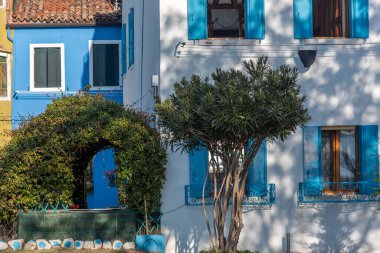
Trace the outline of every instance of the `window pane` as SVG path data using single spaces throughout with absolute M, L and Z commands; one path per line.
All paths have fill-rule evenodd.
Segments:
M 61 87 L 61 59 L 60 48 L 48 48 L 47 69 L 47 73 L 48 87 L 51 88 L 56 88 Z
M 228 2 L 216 1 L 208 0 L 208 34 L 210 38 L 217 38 L 240 37 L 244 37 L 244 25 L 245 5 L 244 1 L 239 0 L 235 1 Z
M 7 91 L 7 64 L 6 57 L 0 57 L 0 97 L 6 97 L 8 92 Z
M 35 55 L 34 56 L 34 88 L 57 88 L 61 87 L 61 53 L 60 48 L 35 48 L 34 51 Z
M 332 131 L 322 131 L 322 168 L 323 182 L 333 182 L 333 162 L 332 135 Z
M 119 86 L 119 46 L 116 44 L 93 44 L 93 87 L 112 86 Z
M 341 130 L 340 133 L 340 181 L 343 182 L 355 182 L 356 178 L 356 159 L 355 130 Z
M 313 0 L 313 32 L 315 37 L 349 37 L 349 6 L 348 1 L 344 0 Z

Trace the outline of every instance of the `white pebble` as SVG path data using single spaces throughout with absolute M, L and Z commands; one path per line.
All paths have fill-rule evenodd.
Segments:
M 103 249 L 112 249 L 112 245 L 110 241 L 106 240 L 103 242 Z
M 53 248 L 59 248 L 59 247 L 62 243 L 63 242 L 59 239 L 55 239 L 53 240 L 49 240 L 50 245 L 51 244 Z
M 72 249 L 74 246 L 74 240 L 71 238 L 67 238 L 63 240 L 62 247 L 66 249 Z
M 35 250 L 37 249 L 37 245 L 36 241 L 32 240 L 31 240 L 27 242 L 24 247 L 24 250 Z
M 23 246 L 24 241 L 23 239 L 19 239 L 17 240 L 12 240 L 8 242 L 9 246 L 14 250 L 21 250 Z
M 84 241 L 76 240 L 74 244 L 75 245 L 75 249 L 83 249 L 84 245 Z
M 123 249 L 128 250 L 135 249 L 135 243 L 133 242 L 127 242 L 123 245 Z
M 0 241 L 0 250 L 4 250 L 8 248 L 9 247 L 7 243 L 1 240 Z
M 115 240 L 113 243 L 112 249 L 113 248 L 114 250 L 118 250 L 122 249 L 123 245 L 123 243 L 119 240 Z

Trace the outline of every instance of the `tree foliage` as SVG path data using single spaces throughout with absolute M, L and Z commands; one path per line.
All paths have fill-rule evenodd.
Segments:
M 133 208 L 144 209 L 144 195 L 150 209 L 158 209 L 160 205 L 161 191 L 165 177 L 166 154 L 160 143 L 160 135 L 146 123 L 147 118 L 131 109 L 125 109 L 120 105 L 112 101 L 106 100 L 99 95 L 93 96 L 86 93 L 73 96 L 67 96 L 54 100 L 43 113 L 22 123 L 18 129 L 13 131 L 11 140 L 0 152 L 0 169 L 2 176 L 0 180 L 0 225 L 14 224 L 19 209 L 30 209 L 35 207 L 40 203 L 55 203 L 60 202 L 70 205 L 80 199 L 85 200 L 84 183 L 84 175 L 86 167 L 96 153 L 107 148 L 113 148 L 115 152 L 115 160 L 117 167 L 117 184 L 119 192 L 119 204 Z
M 213 229 L 211 229 L 205 210 L 206 221 L 212 245 L 221 251 L 236 249 L 241 230 L 243 226 L 242 213 L 242 204 L 249 167 L 264 139 L 270 142 L 278 140 L 283 141 L 300 126 L 304 125 L 310 118 L 304 104 L 306 98 L 300 94 L 300 86 L 297 81 L 297 69 L 284 65 L 277 68 L 270 68 L 267 57 L 261 57 L 255 62 L 251 60 L 244 62 L 244 71 L 233 69 L 226 70 L 218 69 L 208 78 L 203 79 L 198 75 L 194 75 L 189 79 L 184 78 L 174 84 L 174 92 L 170 97 L 156 106 L 156 110 L 159 117 L 159 123 L 162 127 L 166 143 L 174 148 L 189 152 L 193 149 L 207 148 L 210 154 L 212 171 L 205 180 L 203 191 L 205 191 L 206 180 L 210 180 L 214 200 L 213 213 Z M 228 232 L 226 230 L 226 214 L 230 209 L 231 215 Z

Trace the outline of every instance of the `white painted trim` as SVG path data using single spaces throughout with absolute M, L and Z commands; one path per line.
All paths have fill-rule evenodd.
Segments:
M 0 8 L 6 8 L 6 6 L 7 0 L 3 0 L 3 4 L 1 6 L 0 4 Z
M 30 91 L 33 92 L 64 92 L 65 90 L 65 56 L 64 43 L 51 43 L 47 44 L 30 44 Z M 59 88 L 38 88 L 34 87 L 34 49 L 37 48 L 53 48 L 51 47 L 56 47 L 60 48 L 61 56 L 61 87 Z
M 10 60 L 10 54 L 0 52 L 0 56 L 2 57 L 6 57 L 7 75 L 7 96 L 5 97 L 0 97 L 0 101 L 7 101 L 11 99 L 11 77 Z
M 122 79 L 121 75 L 122 71 L 122 62 L 121 56 L 122 58 L 121 51 L 121 40 L 89 40 L 89 77 L 91 88 L 90 90 L 118 90 L 122 89 Z M 115 86 L 95 87 L 93 85 L 93 44 L 116 44 L 118 45 L 119 59 L 119 86 Z
M 355 38 L 337 38 L 331 37 L 333 38 L 318 38 L 306 39 L 302 40 L 301 44 L 310 45 L 364 45 L 366 41 L 365 39 Z

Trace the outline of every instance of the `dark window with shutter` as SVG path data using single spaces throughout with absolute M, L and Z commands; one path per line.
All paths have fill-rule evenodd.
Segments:
M 119 86 L 119 44 L 93 44 L 93 86 L 96 87 Z
M 57 88 L 61 87 L 61 49 L 52 47 L 50 48 L 34 48 L 34 88 Z
M 0 97 L 7 97 L 8 92 L 7 87 L 8 78 L 7 75 L 7 61 L 6 57 L 4 57 L 0 56 Z
M 350 37 L 350 29 L 349 22 L 350 24 L 349 11 L 349 0 L 313 0 L 313 22 L 314 26 L 313 29 L 314 37 Z

